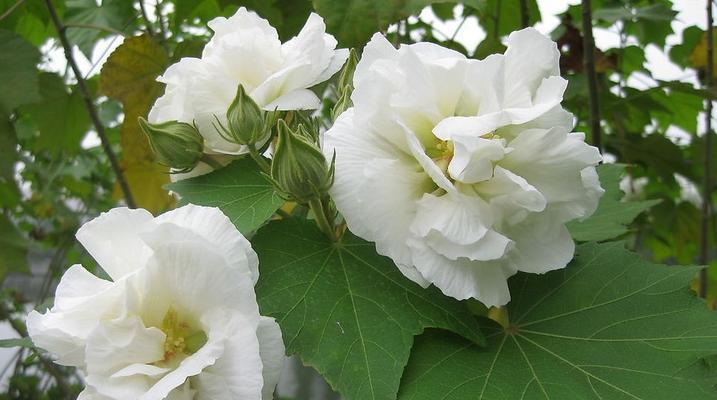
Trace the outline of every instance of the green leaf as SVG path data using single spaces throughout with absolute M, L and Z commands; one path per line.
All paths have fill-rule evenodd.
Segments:
M 64 150 L 71 152 L 79 150 L 81 141 L 85 134 L 89 125 L 89 116 L 79 92 L 69 93 L 65 84 L 61 77 L 53 73 L 42 73 L 39 78 L 42 101 L 23 107 L 21 111 L 29 113 L 39 130 L 40 134 L 36 144 L 38 150 L 48 150 L 54 153 Z
M 31 339 L 26 337 L 26 338 L 1 339 L 0 340 L 0 348 L 11 348 L 15 347 L 34 348 L 34 345 Z
M 601 184 L 605 191 L 597 209 L 592 216 L 583 221 L 573 221 L 567 225 L 574 239 L 578 241 L 603 241 L 617 237 L 627 232 L 629 224 L 641 213 L 661 201 L 659 200 L 638 201 L 624 202 L 620 201 L 623 195 L 619 185 L 625 166 L 613 164 L 605 164 L 598 167 Z
M 240 232 L 247 235 L 253 232 L 268 220 L 284 202 L 276 193 L 272 185 L 261 173 L 259 169 L 251 159 L 245 158 L 234 162 L 223 168 L 208 174 L 166 185 L 167 189 L 175 192 L 181 196 L 181 204 L 190 203 L 199 205 L 219 207 L 232 221 Z
M 0 283 L 4 280 L 9 272 L 23 273 L 28 271 L 27 256 L 27 245 L 28 239 L 24 238 L 11 221 L 4 215 L 0 213 Z
M 288 354 L 297 353 L 305 364 L 314 367 L 347 400 L 382 400 L 395 399 L 403 369 L 408 359 L 414 336 L 429 327 L 449 329 L 479 343 L 484 342 L 476 320 L 462 303 L 445 296 L 434 288 L 424 289 L 405 278 L 391 260 L 376 253 L 374 245 L 346 232 L 340 243 L 331 244 L 312 222 L 291 219 L 271 223 L 259 231 L 253 241 L 253 246 L 259 255 L 261 274 L 256 288 L 258 301 L 263 315 L 274 316 L 281 327 Z
M 12 32 L 0 29 L 0 112 L 9 113 L 18 106 L 40 100 L 38 79 L 36 66 L 40 59 L 40 52 L 23 38 Z
M 65 3 L 67 8 L 64 17 L 64 23 L 70 26 L 67 30 L 68 39 L 74 44 L 78 46 L 85 55 L 90 56 L 96 40 L 109 31 L 124 31 L 135 18 L 135 11 L 133 7 L 133 2 L 124 0 L 103 0 L 99 6 L 95 0 L 69 0 Z
M 662 400 L 715 398 L 714 375 L 708 380 L 700 359 L 717 353 L 717 317 L 687 288 L 699 268 L 655 265 L 623 249 L 621 242 L 605 244 L 586 244 L 578 247 L 578 256 L 566 269 L 542 275 L 519 274 L 509 281 L 513 300 L 506 306 L 512 322 L 506 330 L 493 323 L 488 348 L 479 348 L 455 336 L 430 334 L 417 339 L 409 364 L 405 371 L 399 400 L 524 399 L 603 399 Z

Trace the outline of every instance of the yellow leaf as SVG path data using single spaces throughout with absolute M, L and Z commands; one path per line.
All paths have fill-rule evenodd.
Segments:
M 707 34 L 705 31 L 702 35 L 700 40 L 693 50 L 689 57 L 689 60 L 692 66 L 696 69 L 701 69 L 706 67 L 707 61 Z M 717 44 L 717 30 L 713 30 L 713 43 Z M 713 54 L 713 63 L 717 66 L 717 50 Z M 712 76 L 717 76 L 717 67 L 716 69 Z
M 121 165 L 136 203 L 138 207 L 144 208 L 155 214 L 175 206 L 174 200 L 162 186 L 169 182 L 169 170 L 155 163 L 153 154 L 146 139 L 137 122 L 139 116 L 145 117 L 155 100 L 162 94 L 163 86 L 155 80 L 167 67 L 169 59 L 165 50 L 151 38 L 145 35 L 126 39 L 110 56 L 102 69 L 100 76 L 100 92 L 123 103 L 124 121 L 120 132 L 121 138 L 122 156 Z M 121 191 L 115 186 L 114 196 L 121 197 Z

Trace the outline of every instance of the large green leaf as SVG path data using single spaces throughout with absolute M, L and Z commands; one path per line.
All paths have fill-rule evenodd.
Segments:
M 258 301 L 263 315 L 275 317 L 281 328 L 288 353 L 299 355 L 304 363 L 317 369 L 346 400 L 382 400 L 395 399 L 402 373 L 408 359 L 414 337 L 428 327 L 444 328 L 457 332 L 473 341 L 482 343 L 483 339 L 475 319 L 463 304 L 441 294 L 436 288 L 424 289 L 405 278 L 391 260 L 376 253 L 374 245 L 362 240 L 347 232 L 340 243 L 331 244 L 312 222 L 291 219 L 272 223 L 259 231 L 252 243 L 259 255 L 261 276 L 256 288 Z
M 40 62 L 40 53 L 34 46 L 13 32 L 0 29 L 0 111 L 8 114 L 17 106 L 40 100 L 36 63 Z
M 83 101 L 78 92 L 70 93 L 61 77 L 53 73 L 42 73 L 39 80 L 40 84 L 40 92 L 42 96 L 42 101 L 23 107 L 22 111 L 27 113 L 31 116 L 39 131 L 39 137 L 36 144 L 38 150 L 47 150 L 55 153 L 61 150 L 72 152 L 79 150 L 81 141 L 86 132 L 89 125 L 89 117 Z
M 580 245 L 576 260 L 564 270 L 538 275 L 521 274 L 509 280 L 513 298 L 507 307 L 511 322 L 505 330 L 493 324 L 488 348 L 479 348 L 459 338 L 446 335 L 426 335 L 417 341 L 403 379 L 400 400 L 526 399 L 583 399 L 638 400 L 713 399 L 717 394 L 713 386 L 716 381 L 714 375 L 708 378 L 700 360 L 717 352 L 717 316 L 689 291 L 688 285 L 698 268 L 655 265 L 622 248 L 622 243 Z
M 602 241 L 614 238 L 627 232 L 629 224 L 641 213 L 661 201 L 655 200 L 622 202 L 623 193 L 619 185 L 625 166 L 616 164 L 606 164 L 598 167 L 601 184 L 605 191 L 597 209 L 592 216 L 583 221 L 574 221 L 568 224 L 568 228 L 576 241 Z
M 191 203 L 201 205 L 219 207 L 232 221 L 240 232 L 246 235 L 250 234 L 269 219 L 284 202 L 275 192 L 272 185 L 261 173 L 259 169 L 251 159 L 244 159 L 235 161 L 226 167 L 208 174 L 170 184 L 165 187 L 179 194 L 182 198 L 182 203 Z

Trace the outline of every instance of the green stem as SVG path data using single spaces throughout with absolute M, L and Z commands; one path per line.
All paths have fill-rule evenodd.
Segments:
M 320 228 L 329 238 L 332 242 L 336 242 L 338 239 L 332 223 L 330 221 L 326 214 L 325 208 L 321 199 L 315 198 L 309 202 L 309 206 L 315 215 L 316 221 Z
M 219 169 L 223 168 L 223 165 L 206 154 L 204 154 L 200 159 L 200 161 L 208 165 L 214 169 L 216 170 Z
M 258 153 L 257 149 L 250 145 L 249 146 L 249 153 L 251 157 L 259 166 L 263 171 L 263 172 L 267 174 L 271 174 L 271 169 L 270 165 L 263 156 Z

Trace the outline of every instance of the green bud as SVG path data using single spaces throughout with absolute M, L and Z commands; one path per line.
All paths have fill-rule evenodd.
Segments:
M 356 51 L 353 47 L 350 51 L 348 58 L 342 69 L 339 77 L 338 86 L 339 90 L 343 90 L 348 87 L 351 92 L 353 89 L 353 75 L 355 70 L 358 63 L 358 56 Z
M 273 112 L 264 112 L 246 92 L 242 85 L 239 85 L 234 99 L 230 105 L 226 115 L 228 127 L 224 127 L 217 118 L 215 128 L 226 140 L 243 145 L 253 145 L 263 140 L 269 133 L 275 121 Z
M 148 139 L 149 144 L 159 163 L 182 172 L 186 172 L 194 168 L 202 156 L 203 152 L 203 139 L 196 128 L 191 124 L 174 121 L 170 121 L 156 124 L 152 124 L 140 116 L 138 122 L 142 131 L 144 132 Z
M 353 76 L 358 60 L 357 52 L 352 48 L 350 51 L 348 59 L 344 65 L 339 77 L 338 84 L 338 99 L 331 111 L 332 118 L 335 122 L 339 115 L 352 106 L 351 95 L 353 91 Z
M 334 169 L 334 160 L 328 165 L 324 156 L 320 149 L 312 142 L 310 133 L 301 124 L 293 133 L 284 121 L 280 119 L 278 127 L 278 139 L 271 166 L 271 178 L 277 188 L 287 199 L 301 203 L 307 203 L 326 194 L 333 183 Z

